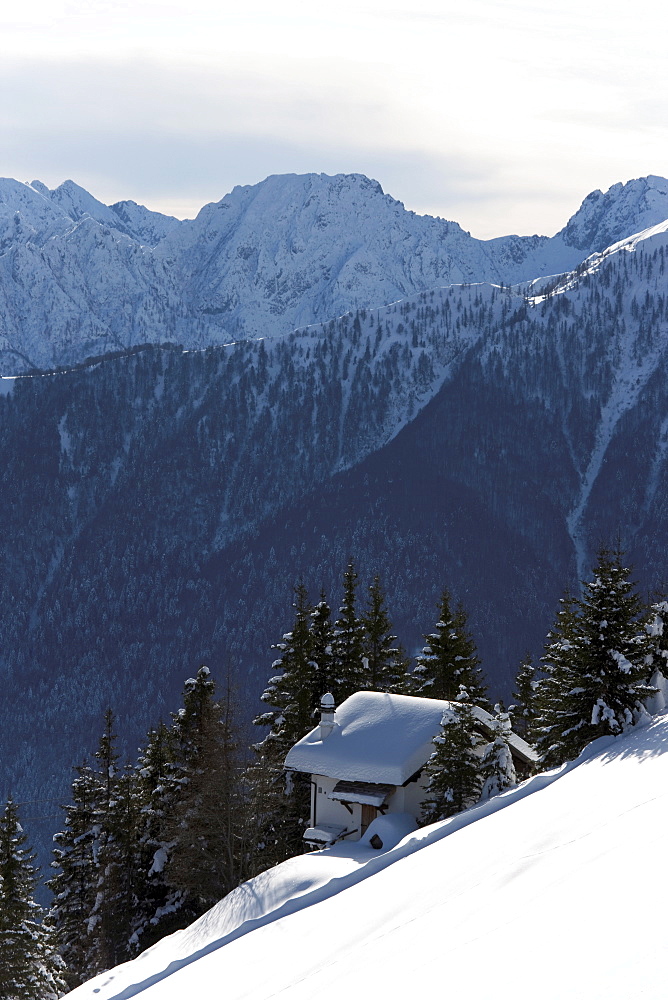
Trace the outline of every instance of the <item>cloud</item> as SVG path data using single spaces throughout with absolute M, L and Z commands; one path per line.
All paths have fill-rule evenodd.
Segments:
M 314 65 L 307 66 L 308 84 L 304 79 L 304 66 L 292 66 L 278 79 L 271 65 L 260 71 L 225 67 L 174 67 L 155 60 L 126 59 L 113 61 L 6 61 L 0 67 L 0 89 L 13 97 L 0 108 L 5 171 L 30 180 L 36 176 L 52 185 L 69 175 L 105 200 L 130 197 L 157 205 L 165 200 L 195 209 L 204 199 L 221 198 L 234 184 L 255 182 L 272 172 L 364 172 L 376 176 L 382 185 L 418 211 L 441 212 L 480 170 L 461 157 L 454 142 L 446 153 L 434 142 L 421 144 L 408 110 L 394 107 L 383 87 L 355 68 L 345 73 L 324 59 L 317 64 L 318 79 L 312 80 Z
M 179 214 L 191 214 L 205 201 L 218 199 L 237 183 L 254 183 L 270 173 L 355 171 L 370 174 L 411 209 L 454 219 L 477 236 L 557 231 L 589 190 L 634 176 L 666 172 L 665 64 L 658 31 L 652 39 L 629 24 L 624 61 L 611 43 L 615 27 L 597 0 L 585 10 L 570 0 L 556 8 L 544 0 L 500 4 L 473 0 L 464 8 L 450 1 L 422 0 L 417 12 L 368 0 L 361 6 L 345 0 L 334 8 L 315 2 L 272 4 L 252 0 L 235 11 L 212 0 L 196 0 L 187 8 L 167 0 L 100 0 L 39 0 L 17 14 L 13 30 L 0 36 L 2 171 L 28 180 L 36 176 L 53 186 L 69 175 L 107 202 L 127 197 Z
M 156 209 L 192 216 L 206 201 L 219 200 L 236 184 L 256 183 L 271 173 L 340 172 L 362 172 L 378 180 L 386 192 L 405 202 L 409 209 L 456 218 L 455 206 L 478 196 L 470 191 L 472 182 L 483 188 L 488 173 L 453 154 L 449 157 L 401 148 L 398 144 L 358 142 L 354 135 L 342 136 L 313 131 L 308 134 L 281 136 L 258 127 L 239 132 L 237 120 L 229 128 L 224 121 L 204 127 L 196 120 L 191 130 L 183 123 L 143 129 L 130 122 L 111 122 L 101 115 L 96 122 L 79 116 L 67 124 L 59 115 L 38 129 L 15 123 L 9 134 L 5 131 L 4 162 L 13 164 L 12 173 L 24 180 L 40 179 L 53 187 L 69 176 L 90 190 L 97 197 L 109 202 L 126 198 L 141 201 Z
M 120 128 L 128 132 L 182 135 L 208 135 L 223 130 L 248 134 L 293 135 L 308 129 L 319 134 L 340 130 L 371 143 L 377 138 L 392 135 L 398 123 L 386 93 L 364 71 L 344 73 L 322 60 L 314 77 L 311 65 L 283 67 L 283 75 L 278 79 L 272 66 L 255 67 L 174 65 L 164 61 L 128 58 L 115 60 L 86 60 L 18 62 L 5 61 L 0 67 L 0 86 L 11 99 L 3 101 L 0 120 L 4 129 L 40 132 L 61 129 L 71 134 L 91 129 Z M 409 122 L 400 123 L 406 129 Z

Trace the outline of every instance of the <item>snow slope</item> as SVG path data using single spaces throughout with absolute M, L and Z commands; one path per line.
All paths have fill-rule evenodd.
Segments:
M 169 937 L 133 962 L 102 975 L 69 994 L 77 1000 L 181 1000 L 186 997 L 256 1000 L 287 996 L 294 1000 L 316 996 L 324 1000 L 370 993 L 389 996 L 464 995 L 469 1000 L 539 996 L 543 1000 L 621 1000 L 665 997 L 661 928 L 661 865 L 668 812 L 668 721 L 665 716 L 621 738 L 596 741 L 576 763 L 539 777 L 467 813 L 413 834 L 379 857 L 363 845 L 350 845 L 346 862 L 339 848 L 288 862 L 263 876 L 277 907 L 257 879 L 236 891 L 185 932 Z

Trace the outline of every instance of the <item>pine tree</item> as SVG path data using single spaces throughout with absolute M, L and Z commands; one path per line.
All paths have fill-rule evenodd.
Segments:
M 136 919 L 141 888 L 141 873 L 139 839 L 139 803 L 135 773 L 131 770 L 119 771 L 113 712 L 109 709 L 104 716 L 104 730 L 94 755 L 95 769 L 86 763 L 77 768 L 72 787 L 72 804 L 65 807 L 66 818 L 65 829 L 56 834 L 53 867 L 57 872 L 48 883 L 55 897 L 49 916 L 54 928 L 60 951 L 66 961 L 68 985 L 75 986 L 97 973 L 128 959 L 134 953 L 130 941 Z
M 94 755 L 96 768 L 84 764 L 78 769 L 72 788 L 73 804 L 66 807 L 66 828 L 54 836 L 56 845 L 52 867 L 60 871 L 49 882 L 55 898 L 50 915 L 61 951 L 68 965 L 68 982 L 77 983 L 130 957 L 129 944 L 136 900 L 133 888 L 137 876 L 136 815 L 131 777 L 119 775 L 113 712 L 109 709 L 104 716 L 104 730 Z
M 95 903 L 98 871 L 94 848 L 95 837 L 94 817 L 97 800 L 97 781 L 89 764 L 84 763 L 75 769 L 75 777 L 72 784 L 72 803 L 65 807 L 65 825 L 63 830 L 54 835 L 54 859 L 50 866 L 58 872 L 47 882 L 54 898 L 49 915 L 66 968 L 64 978 L 69 988 L 73 989 L 91 976 L 91 965 L 87 930 L 89 918 Z
M 292 631 L 284 635 L 282 641 L 273 646 L 282 655 L 272 663 L 272 669 L 282 671 L 270 678 L 261 700 L 270 705 L 271 709 L 255 718 L 255 725 L 269 726 L 270 730 L 264 742 L 264 752 L 275 758 L 278 766 L 282 767 L 285 756 L 292 745 L 312 728 L 315 722 L 319 700 L 325 689 L 319 690 L 328 679 L 322 678 L 320 667 L 313 659 L 314 645 L 311 630 L 312 609 L 309 604 L 306 588 L 300 584 L 295 589 L 295 618 Z
M 89 916 L 87 929 L 89 974 L 111 968 L 128 957 L 125 947 L 130 935 L 132 913 L 118 908 L 118 888 L 115 877 L 118 860 L 118 831 L 114 816 L 121 793 L 119 784 L 118 755 L 116 744 L 115 720 L 112 710 L 108 708 L 104 717 L 104 730 L 94 755 L 97 765 L 95 773 L 96 783 L 96 795 L 93 818 L 93 853 L 97 874 L 95 901 Z
M 508 738 L 511 729 L 509 714 L 503 711 L 502 706 L 496 705 L 495 710 L 493 739 L 485 747 L 480 764 L 480 777 L 482 784 L 480 799 L 484 801 L 517 785 L 517 777 Z
M 651 604 L 645 630 L 648 636 L 649 652 L 648 672 L 650 676 L 650 685 L 656 689 L 656 695 L 651 695 L 647 704 L 653 714 L 665 711 L 668 706 L 668 602 L 664 599 L 658 599 Z
M 424 824 L 433 823 L 453 815 L 474 804 L 479 797 L 481 784 L 479 755 L 475 752 L 481 741 L 476 731 L 472 707 L 466 690 L 462 685 L 457 700 L 452 701 L 443 714 L 440 733 L 433 739 L 435 749 L 426 766 L 428 781 L 421 817 Z
M 135 770 L 139 804 L 138 870 L 139 874 L 138 900 L 129 944 L 133 952 L 147 948 L 164 936 L 184 926 L 185 921 L 181 913 L 184 901 L 184 893 L 171 887 L 166 881 L 165 870 L 173 844 L 170 840 L 170 829 L 178 795 L 178 786 L 175 780 L 175 731 L 163 723 L 149 732 L 146 746 L 140 756 Z
M 131 958 L 134 952 L 131 942 L 136 926 L 140 898 L 144 889 L 140 844 L 140 806 L 138 785 L 134 769 L 127 767 L 115 776 L 113 795 L 104 818 L 105 829 L 101 841 L 99 856 L 98 902 L 94 912 L 102 917 L 96 925 L 99 946 L 103 948 L 104 966 L 109 967 Z
M 17 808 L 10 798 L 0 819 L 0 996 L 5 1000 L 53 1000 L 64 993 L 67 987 L 62 978 L 63 961 L 56 953 L 52 934 L 48 926 L 39 922 L 43 912 L 33 898 L 37 882 L 37 872 L 33 865 L 35 856 L 27 845 L 27 839 L 19 822 Z
M 434 633 L 425 636 L 427 643 L 422 652 L 417 658 L 417 664 L 411 678 L 412 692 L 419 696 L 450 701 L 458 697 L 460 685 L 465 687 L 472 704 L 489 707 L 482 673 L 474 642 L 466 627 L 468 616 L 460 604 L 455 613 L 451 612 L 451 598 L 448 591 L 444 589 L 439 605 L 439 619 Z
M 378 575 L 369 587 L 369 596 L 367 608 L 361 619 L 364 629 L 363 660 L 364 667 L 362 679 L 364 687 L 369 690 L 396 693 L 407 693 L 409 681 L 407 657 L 396 643 L 397 637 L 392 634 L 392 626 L 386 607 L 385 597 Z
M 351 559 L 345 571 L 343 581 L 343 601 L 339 611 L 339 617 L 334 623 L 332 639 L 333 669 L 334 676 L 332 693 L 337 705 L 364 686 L 362 658 L 364 654 L 364 625 L 357 615 L 356 602 L 356 594 L 358 577 Z
M 246 810 L 242 780 L 244 768 L 234 720 L 231 696 L 222 704 L 215 699 L 215 686 L 208 667 L 201 665 L 196 676 L 187 681 L 184 690 L 184 706 L 175 719 L 177 744 L 175 776 L 179 791 L 170 826 L 170 839 L 173 843 L 165 868 L 165 877 L 169 886 L 184 894 L 183 913 L 198 916 L 244 880 L 247 831 L 245 822 Z
M 556 622 L 547 637 L 544 655 L 542 659 L 545 676 L 539 681 L 536 690 L 536 711 L 535 728 L 536 744 L 544 767 L 556 766 L 565 760 L 563 740 L 570 736 L 572 727 L 578 724 L 577 705 L 572 704 L 571 692 L 578 692 L 579 686 L 577 655 L 578 606 L 575 598 L 568 593 L 561 600 Z
M 334 638 L 330 607 L 323 592 L 318 603 L 312 610 L 310 614 L 310 656 L 315 678 L 314 689 L 318 691 L 316 703 L 318 705 L 323 693 L 329 692 L 335 696 L 336 681 L 334 671 L 334 661 L 333 650 Z
M 564 601 L 556 628 L 549 636 L 544 661 L 547 676 L 538 686 L 539 716 L 536 727 L 538 748 L 545 766 L 551 767 L 575 758 L 588 743 L 600 736 L 620 734 L 646 713 L 642 701 L 656 691 L 648 682 L 647 676 L 650 666 L 648 637 L 644 626 L 642 605 L 629 579 L 629 569 L 623 566 L 621 552 L 601 549 L 592 580 L 585 584 L 582 599 Z
M 295 618 L 292 631 L 284 635 L 282 642 L 273 646 L 282 654 L 271 667 L 282 672 L 271 678 L 261 698 L 273 708 L 255 718 L 255 724 L 270 727 L 266 737 L 254 747 L 257 757 L 248 773 L 259 841 L 263 845 L 256 862 L 259 867 L 265 868 L 301 851 L 303 830 L 309 816 L 310 786 L 308 776 L 300 774 L 286 776 L 283 763 L 290 748 L 312 728 L 316 721 L 320 698 L 331 683 L 331 628 L 329 607 L 323 597 L 315 610 L 310 607 L 306 590 L 301 584 L 295 588 Z
M 516 733 L 528 742 L 532 743 L 537 704 L 537 670 L 533 663 L 531 654 L 528 652 L 520 664 L 515 680 L 515 690 L 513 694 L 514 703 L 511 707 L 512 727 Z
M 646 632 L 644 628 L 645 609 L 629 578 L 630 570 L 623 566 L 622 553 L 603 550 L 599 555 L 593 580 L 586 584 L 580 605 L 582 610 L 581 627 L 588 676 L 594 679 L 593 693 L 597 697 L 592 712 L 591 724 L 602 730 L 601 735 L 618 734 L 645 714 L 641 700 L 652 693 L 647 677 L 649 652 Z
M 309 792 L 309 776 L 295 775 L 297 783 L 293 780 L 288 781 L 284 768 L 277 769 L 262 751 L 262 744 L 257 744 L 255 749 L 258 755 L 246 771 L 250 825 L 255 835 L 249 854 L 249 878 L 303 851 L 303 834 L 309 815 L 309 801 L 301 791 Z

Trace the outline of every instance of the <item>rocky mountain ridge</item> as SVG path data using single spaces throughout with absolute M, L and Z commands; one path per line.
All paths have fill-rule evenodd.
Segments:
M 504 237 L 482 242 L 469 235 L 457 223 L 411 213 L 364 175 L 275 175 L 256 185 L 236 188 L 217 203 L 205 206 L 194 220 L 179 221 L 125 201 L 108 207 L 70 180 L 52 191 L 38 181 L 26 184 L 7 179 L 0 181 L 0 367 L 7 374 L 65 364 L 144 343 L 178 343 L 190 348 L 201 348 L 233 340 L 285 334 L 296 328 L 329 319 L 353 309 L 378 307 L 440 285 L 466 281 L 486 281 L 508 284 L 570 270 L 595 251 L 668 218 L 668 181 L 650 176 L 589 195 L 565 227 L 556 236 Z

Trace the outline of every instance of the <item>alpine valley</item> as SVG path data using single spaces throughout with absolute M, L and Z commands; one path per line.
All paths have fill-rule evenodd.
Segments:
M 39 182 L 0 181 L 0 470 L 3 526 L 0 544 L 0 791 L 30 802 L 52 832 L 75 764 L 91 750 L 108 704 L 116 711 L 126 749 L 176 706 L 183 680 L 205 661 L 220 678 L 230 669 L 250 717 L 271 669 L 271 647 L 290 626 L 292 587 L 301 578 L 315 600 L 323 588 L 336 608 L 345 563 L 353 556 L 362 587 L 379 573 L 398 635 L 411 654 L 434 624 L 438 597 L 445 585 L 463 602 L 493 693 L 509 697 L 516 668 L 527 649 L 539 654 L 564 589 L 577 589 L 601 544 L 622 544 L 644 595 L 660 588 L 668 576 L 668 181 L 653 176 L 593 192 L 558 235 L 476 240 L 453 222 L 413 214 L 362 175 L 274 176 L 254 187 L 240 187 L 190 221 L 167 218 L 128 201 L 107 207 L 70 181 L 52 191 Z

